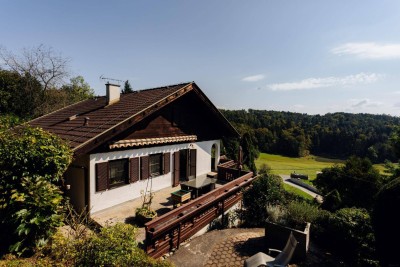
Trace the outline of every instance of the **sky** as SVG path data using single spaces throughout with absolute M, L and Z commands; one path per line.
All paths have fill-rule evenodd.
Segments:
M 121 80 L 128 80 L 135 90 L 156 87 L 190 81 L 194 81 L 217 107 L 227 109 L 255 109 L 300 112 L 310 114 L 322 114 L 340 112 L 400 115 L 400 1 L 370 0 L 315 0 L 213 1 L 209 0 L 197 1 L 152 0 L 134 1 L 106 1 L 0 0 L 0 45 L 17 54 L 24 48 L 31 48 L 42 44 L 53 49 L 70 60 L 71 76 L 82 75 L 95 91 L 96 95 L 105 95 L 105 81 L 100 76 Z

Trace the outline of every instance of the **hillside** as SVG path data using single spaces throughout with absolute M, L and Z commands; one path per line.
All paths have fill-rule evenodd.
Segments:
M 389 140 L 389 138 L 395 126 L 400 124 L 400 118 L 387 115 L 355 114 L 345 113 L 329 113 L 325 115 L 310 115 L 297 113 L 248 109 L 250 110 L 221 110 L 225 117 L 242 133 L 247 132 L 251 135 L 254 142 L 260 152 L 285 155 L 294 157 L 301 156 L 305 156 L 311 154 L 343 159 L 353 155 L 361 157 L 367 157 L 376 163 L 386 160 L 396 161 L 395 154 Z

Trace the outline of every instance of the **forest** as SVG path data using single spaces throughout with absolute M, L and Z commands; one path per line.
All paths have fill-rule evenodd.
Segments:
M 390 138 L 393 129 L 400 124 L 400 118 L 387 115 L 357 114 L 343 113 L 330 113 L 323 115 L 310 115 L 290 112 L 259 110 L 248 109 L 250 110 L 220 110 L 223 114 L 238 130 L 242 136 L 245 132 L 250 137 L 253 143 L 261 152 L 285 155 L 295 157 L 301 157 L 309 154 L 320 155 L 344 159 L 350 156 L 366 157 L 376 164 L 388 160 L 393 162 L 397 160 Z

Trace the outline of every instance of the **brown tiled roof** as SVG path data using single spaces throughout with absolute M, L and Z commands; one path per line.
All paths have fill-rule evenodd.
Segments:
M 192 89 L 194 83 L 183 83 L 169 86 L 137 91 L 126 94 L 121 94 L 120 101 L 111 105 L 107 106 L 107 101 L 105 96 L 86 100 L 69 106 L 31 121 L 28 123 L 32 126 L 42 127 L 44 129 L 59 136 L 68 142 L 73 150 L 76 150 L 93 140 L 99 137 L 106 132 L 111 130 L 124 122 L 141 113 L 146 112 L 146 110 L 160 107 L 175 95 L 178 97 L 178 93 L 183 94 Z M 85 117 L 89 118 L 89 124 L 84 126 Z

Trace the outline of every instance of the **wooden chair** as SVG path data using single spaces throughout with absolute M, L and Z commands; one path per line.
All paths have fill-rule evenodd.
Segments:
M 257 267 L 261 266 L 280 267 L 287 266 L 291 259 L 298 243 L 292 232 L 291 232 L 287 242 L 283 250 L 282 251 L 273 249 L 268 250 L 270 254 L 272 250 L 279 253 L 276 258 L 274 258 L 264 253 L 260 252 L 252 256 L 244 261 L 244 267 Z

